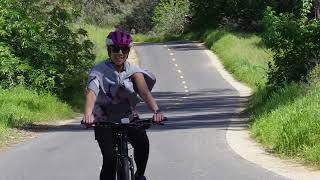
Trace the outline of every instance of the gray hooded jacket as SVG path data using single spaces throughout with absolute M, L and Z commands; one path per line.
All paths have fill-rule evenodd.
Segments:
M 138 95 L 137 87 L 131 79 L 131 77 L 133 74 L 138 72 L 143 73 L 145 80 L 150 91 L 151 91 L 156 81 L 155 76 L 151 73 L 146 70 L 144 70 L 137 66 L 128 62 L 125 63 L 124 70 L 123 72 L 117 72 L 110 60 L 105 60 L 96 65 L 92 68 L 88 78 L 88 88 L 94 92 L 97 97 L 95 105 L 93 114 L 95 115 L 96 120 L 102 119 L 107 117 L 111 120 L 117 120 L 124 117 L 128 115 L 128 113 L 137 103 L 141 102 L 141 98 Z M 114 118 L 109 118 L 112 116 Z

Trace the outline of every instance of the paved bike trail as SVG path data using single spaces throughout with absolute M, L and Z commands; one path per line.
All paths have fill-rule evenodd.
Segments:
M 148 43 L 136 45 L 136 50 L 142 67 L 149 70 L 157 76 L 157 82 L 153 92 L 163 110 L 170 119 L 165 127 L 154 127 L 148 131 L 151 145 L 150 154 L 146 175 L 152 180 L 215 180 L 229 179 L 246 180 L 269 179 L 286 179 L 241 158 L 229 147 L 226 141 L 226 130 L 228 126 L 243 126 L 243 122 L 237 121 L 238 116 L 237 110 L 246 99 L 240 98 L 237 91 L 221 77 L 217 70 L 215 70 L 212 61 L 197 43 L 185 43 L 174 42 L 170 43 Z M 95 142 L 92 130 L 84 130 L 76 122 L 53 128 L 44 127 L 40 130 L 43 134 L 39 137 L 27 142 L 22 143 L 7 151 L 0 153 L 0 180 L 87 180 L 98 179 L 101 163 L 101 158 L 98 146 Z M 139 110 L 143 112 L 142 116 L 150 116 L 145 106 L 139 106 Z
M 226 131 L 229 125 L 230 127 L 244 126 L 243 122 L 239 121 L 239 115 L 237 111 L 245 102 L 247 98 L 241 98 L 238 93 L 229 83 L 224 80 L 215 68 L 212 61 L 204 51 L 205 47 L 201 46 L 197 43 L 171 42 L 173 43 L 148 43 L 136 45 L 137 52 L 141 66 L 154 72 L 158 80 L 155 87 L 154 93 L 160 105 L 169 116 L 170 120 L 165 127 L 158 127 L 151 130 L 149 134 L 151 145 L 150 159 L 147 171 L 147 175 L 153 180 L 173 179 L 178 180 L 216 180 L 229 179 L 246 180 L 269 179 L 286 179 L 277 175 L 252 163 L 245 160 L 233 152 L 226 142 Z

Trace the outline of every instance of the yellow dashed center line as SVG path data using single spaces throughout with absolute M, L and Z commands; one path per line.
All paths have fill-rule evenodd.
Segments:
M 188 87 L 186 84 L 186 81 L 182 81 L 183 89 L 184 87 L 184 92 L 187 93 L 189 92 Z M 177 72 L 180 74 L 182 74 L 182 70 L 178 69 L 177 68 Z M 174 66 L 177 67 L 178 67 L 178 64 L 177 63 L 173 63 Z M 176 58 L 172 58 L 172 61 L 175 62 L 176 60 Z M 174 56 L 174 53 L 171 52 L 170 55 L 173 56 Z M 184 76 L 181 75 L 180 78 L 183 79 L 184 79 Z M 166 50 L 171 51 L 171 49 L 169 48 Z M 164 47 L 167 47 L 167 45 L 164 45 Z

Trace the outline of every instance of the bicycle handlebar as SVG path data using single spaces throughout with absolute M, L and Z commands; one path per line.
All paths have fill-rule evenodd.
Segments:
M 163 125 L 165 124 L 161 123 L 164 121 L 167 121 L 168 119 L 166 116 L 163 120 L 162 122 L 158 122 L 153 121 L 153 118 L 146 118 L 135 120 L 131 122 L 125 123 L 117 122 L 103 121 L 99 122 L 95 122 L 91 124 L 87 124 L 82 121 L 84 120 L 81 120 L 81 124 L 88 128 L 96 126 L 110 126 L 108 127 L 116 126 L 121 127 L 119 126 L 126 127 L 139 127 L 148 126 L 152 124 Z

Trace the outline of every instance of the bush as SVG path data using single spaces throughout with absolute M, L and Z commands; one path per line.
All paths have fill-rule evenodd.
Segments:
M 83 16 L 85 22 L 91 24 L 102 27 L 107 26 L 112 26 L 120 22 L 120 14 L 124 12 L 122 12 L 123 4 L 119 2 L 117 2 L 113 0 L 109 1 L 101 0 L 85 0 L 80 2 Z
M 123 29 L 130 31 L 134 29 L 136 33 L 145 33 L 150 31 L 153 29 L 152 18 L 154 15 L 154 10 L 156 6 L 159 2 L 159 0 L 142 0 L 137 2 L 134 6 L 131 12 L 124 17 L 119 24 Z
M 72 15 L 65 9 L 57 5 L 52 6 L 42 7 L 39 0 L 32 0 L 34 1 L 24 0 L 20 1 L 16 0 L 0 0 L 0 4 L 1 8 L 0 13 L 0 58 L 2 66 L 0 68 L 1 87 L 8 88 L 20 84 L 36 89 L 40 91 L 46 90 L 57 94 L 61 97 L 65 98 L 75 90 L 81 90 L 86 78 L 86 73 L 94 61 L 94 56 L 92 53 L 93 44 L 87 38 L 86 30 L 80 29 L 73 30 L 68 26 L 72 21 Z
M 184 32 L 185 28 L 185 26 L 188 22 L 184 15 L 189 15 L 190 2 L 187 0 L 161 0 L 160 2 L 155 9 L 155 13 L 153 19 L 153 21 L 155 25 L 155 30 L 156 32 L 160 32 L 166 34 L 180 34 Z
M 225 1 L 223 0 L 190 0 L 191 4 L 191 13 L 194 17 L 192 21 L 193 27 L 197 29 L 205 27 L 217 27 L 221 25 L 231 27 L 238 30 L 253 31 L 261 31 L 260 22 L 263 17 L 265 11 L 267 6 L 271 7 L 278 13 L 293 13 L 300 16 L 303 11 L 305 6 L 309 6 L 312 0 L 258 0 L 254 1 L 232 0 Z
M 193 27 L 199 29 L 197 28 L 210 27 L 217 27 L 221 25 L 228 26 L 236 29 L 247 30 L 255 30 L 258 28 L 258 24 L 259 20 L 263 17 L 263 13 L 266 6 L 271 4 L 272 0 L 245 1 L 237 0 L 231 0 L 227 1 L 217 0 L 204 0 L 200 1 L 196 0 L 190 0 L 191 2 L 193 18 Z
M 11 53 L 11 49 L 5 44 L 0 42 L 0 60 L 1 64 L 0 73 L 0 79 L 2 80 L 1 85 L 5 87 L 8 87 L 23 83 L 24 82 L 23 78 L 24 77 L 19 74 L 23 73 L 24 69 L 28 69 L 28 67 L 24 67 L 23 64 L 20 59 L 16 57 Z
M 263 22 L 266 30 L 263 36 L 264 42 L 268 48 L 274 52 L 274 62 L 269 64 L 270 69 L 268 75 L 268 83 L 269 87 L 275 87 L 282 86 L 286 83 L 302 81 L 306 81 L 309 73 L 320 61 L 320 20 L 314 19 L 309 21 L 304 15 L 298 18 L 292 13 L 281 14 L 277 15 L 276 12 L 269 9 L 267 12 Z

